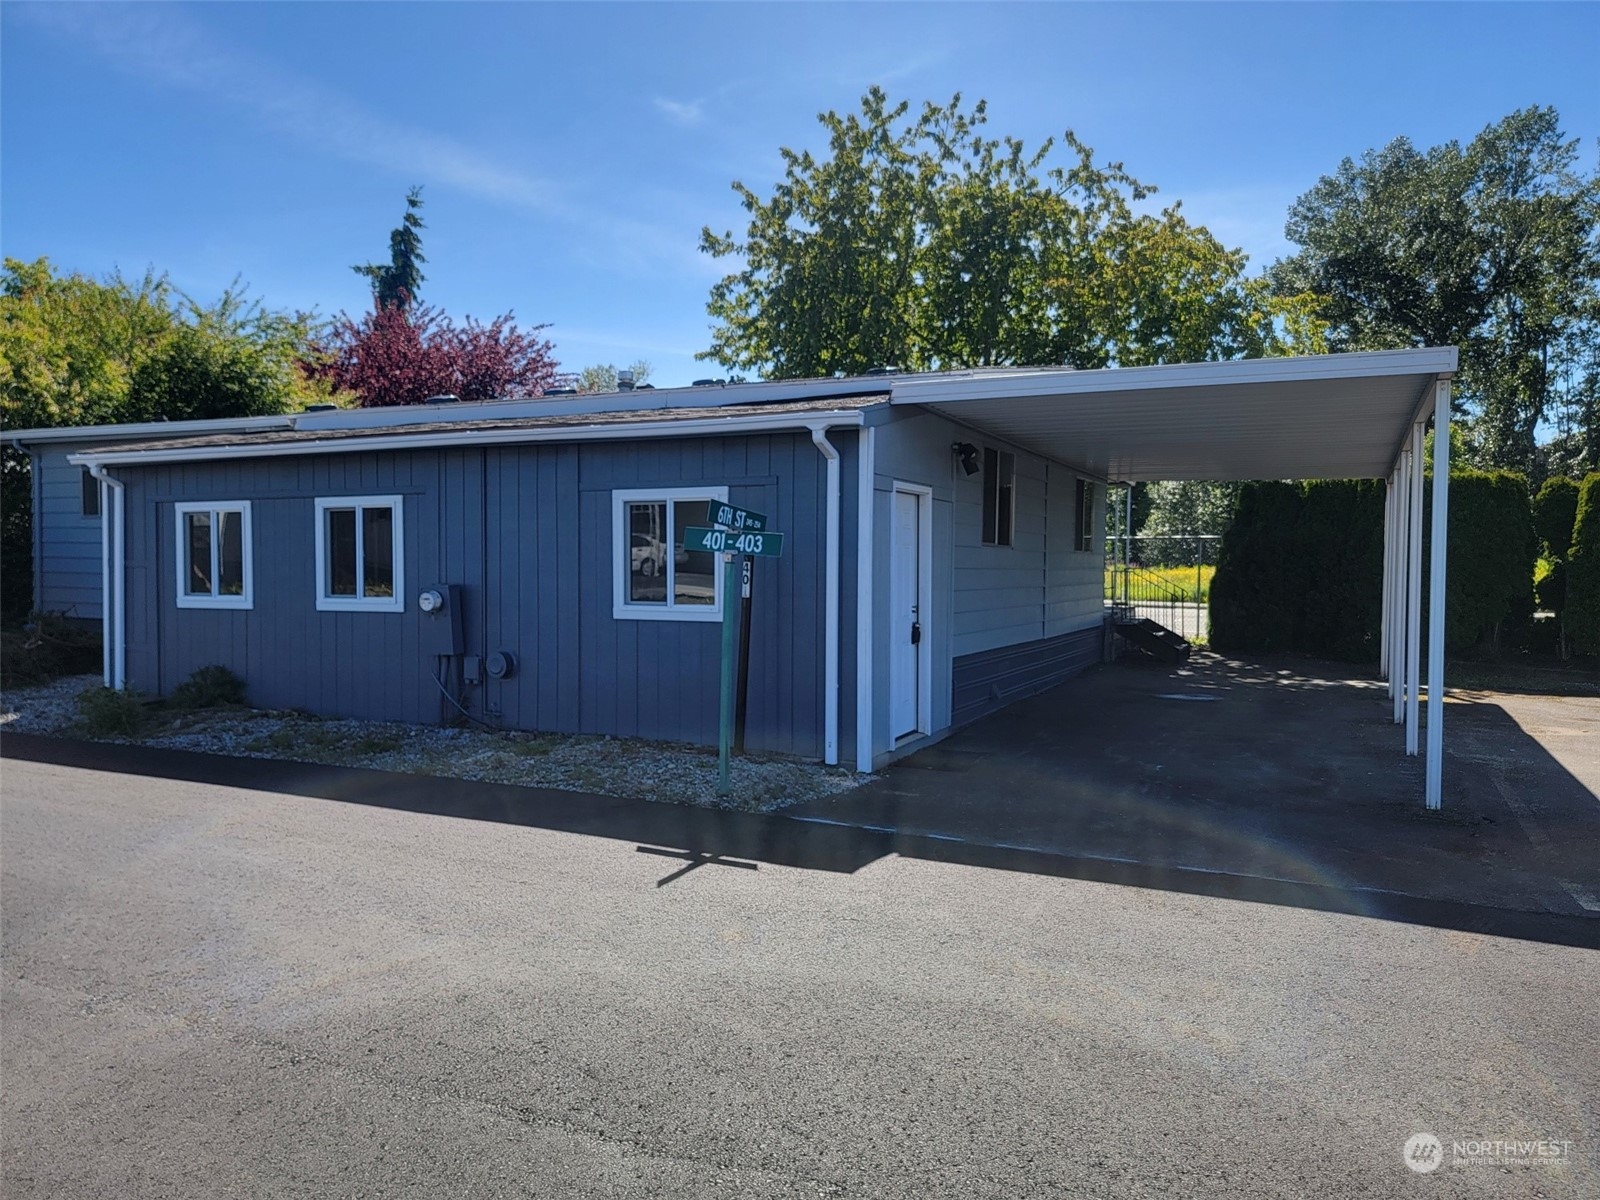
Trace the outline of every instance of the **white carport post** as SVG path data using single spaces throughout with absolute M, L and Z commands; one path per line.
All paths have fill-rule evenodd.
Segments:
M 1421 662 L 1421 566 L 1423 471 L 1423 420 L 1412 425 L 1410 458 L 1408 570 L 1406 669 L 1406 754 L 1415 756 L 1419 749 L 1419 721 Z
M 1395 570 L 1391 593 L 1393 612 L 1390 647 L 1392 718 L 1395 725 L 1404 721 L 1404 706 L 1407 684 L 1405 649 L 1406 645 L 1406 617 L 1410 574 L 1407 553 L 1409 543 L 1411 480 L 1409 465 L 1409 446 L 1398 455 L 1396 466 L 1397 499 L 1395 515 Z
M 1380 676 L 1389 680 L 1390 597 L 1392 553 L 1393 474 L 1385 482 L 1385 502 L 1383 524 L 1383 549 L 1380 634 Z
M 1435 386 L 1433 500 L 1431 519 L 1427 737 L 1425 800 L 1427 809 L 1438 810 L 1442 802 L 1443 705 L 1444 699 L 1444 644 L 1446 593 L 1446 556 L 1450 447 L 1450 381 L 1441 379 Z

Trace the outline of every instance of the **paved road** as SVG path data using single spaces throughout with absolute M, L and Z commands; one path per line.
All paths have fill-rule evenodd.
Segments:
M 658 888 L 682 864 L 614 839 L 10 759 L 3 764 L 3 1190 L 5 1197 L 399 1195 L 676 1196 L 1596 1196 L 1600 1187 L 1600 955 L 1591 950 L 1224 899 L 890 856 L 848 873 L 705 864 Z M 1544 1138 L 1575 1142 L 1564 1165 L 1446 1166 L 1426 1177 L 1405 1168 L 1400 1146 L 1417 1131 L 1453 1139 Z

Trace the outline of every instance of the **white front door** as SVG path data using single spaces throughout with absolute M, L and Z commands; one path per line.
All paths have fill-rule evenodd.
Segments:
M 925 495 L 897 489 L 891 494 L 893 503 L 890 576 L 890 708 L 891 738 L 897 740 L 926 730 L 920 710 L 926 629 L 926 606 L 922 591 L 924 522 L 928 519 L 924 509 Z

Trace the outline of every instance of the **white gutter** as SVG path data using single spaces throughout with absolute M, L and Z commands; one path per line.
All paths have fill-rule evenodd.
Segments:
M 809 425 L 813 442 L 826 459 L 826 500 L 824 698 L 824 763 L 838 765 L 839 690 L 840 640 L 839 636 L 840 562 L 840 454 L 827 437 L 828 424 L 817 422 Z
M 124 484 L 111 476 L 103 465 L 91 463 L 87 468 L 101 484 L 102 562 L 102 626 L 104 686 L 121 690 L 126 682 L 125 627 L 125 557 Z
M 77 465 L 143 465 L 340 453 L 444 448 L 463 445 L 492 445 L 633 439 L 652 436 L 673 437 L 718 436 L 765 432 L 798 432 L 830 427 L 860 426 L 865 418 L 860 410 L 830 411 L 712 418 L 684 421 L 668 420 L 605 425 L 544 427 L 520 426 L 494 430 L 460 430 L 417 434 L 356 436 L 287 442 L 270 442 L 103 452 L 85 450 L 68 456 L 68 461 Z
M 875 428 L 864 425 L 858 436 L 857 470 L 858 474 L 857 558 L 856 703 L 856 768 L 863 773 L 871 773 L 874 759 L 874 637 L 873 590 L 875 535 Z

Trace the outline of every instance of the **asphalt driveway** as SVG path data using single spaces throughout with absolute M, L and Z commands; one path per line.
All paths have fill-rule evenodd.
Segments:
M 333 769 L 6 739 L 0 837 L 0 1176 L 7 1198 L 293 1196 L 820 1197 L 1588 1197 L 1600 1193 L 1600 954 L 1555 938 L 1535 940 L 1045 873 L 1052 856 L 1018 852 L 989 867 L 934 858 L 945 842 L 785 820 Z M 1455 1160 L 1452 1147 L 1511 1139 L 1560 1146 L 1558 1158 Z M 1440 1138 L 1446 1162 L 1427 1176 L 1409 1170 L 1401 1150 L 1419 1132 Z M 756 854 L 733 862 L 691 853 L 738 845 Z
M 1402 728 L 1393 725 L 1385 684 L 1340 665 L 1293 660 L 1241 662 L 1199 653 L 1183 667 L 1123 662 L 1099 668 L 985 719 L 899 765 L 867 787 L 786 810 L 789 817 L 1185 874 L 1298 885 L 1352 911 L 1379 913 L 1398 896 L 1519 911 L 1600 916 L 1600 699 L 1452 692 L 1447 699 L 1443 808 L 1429 813 L 1423 806 L 1423 759 L 1404 756 Z

